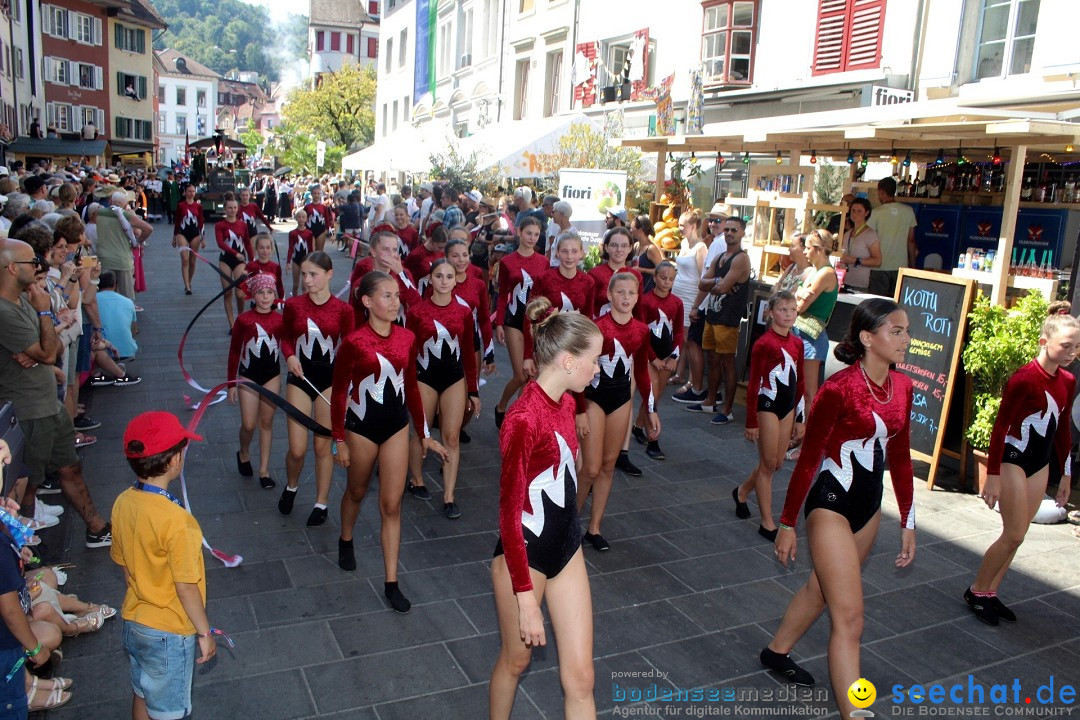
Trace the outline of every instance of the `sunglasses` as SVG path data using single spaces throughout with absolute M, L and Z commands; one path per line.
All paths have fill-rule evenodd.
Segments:
M 709 224 L 721 224 L 725 221 L 724 220 L 719 218 L 710 218 L 708 221 Z
M 35 255 L 34 259 L 27 261 L 12 261 L 11 265 L 12 264 L 24 264 L 35 265 L 42 268 L 47 268 L 47 261 L 41 256 Z

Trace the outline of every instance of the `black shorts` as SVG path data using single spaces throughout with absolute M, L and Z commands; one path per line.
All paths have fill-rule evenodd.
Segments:
M 605 415 L 609 415 L 631 401 L 631 385 L 628 378 L 625 383 L 607 384 L 601 383 L 597 387 L 587 386 L 584 391 L 585 397 L 596 404 L 604 411 Z
M 757 399 L 757 413 L 768 413 L 773 414 L 782 419 L 786 417 L 796 408 L 799 398 L 796 397 L 795 387 L 790 387 L 777 381 L 776 398 L 771 398 L 759 392 Z
M 1054 450 L 1052 442 L 1047 442 L 1045 450 L 1041 451 L 1037 448 L 1031 447 L 1035 442 L 1029 442 L 1029 448 L 1025 451 L 1021 451 L 1006 441 L 1004 448 L 1001 463 L 1014 465 L 1018 467 L 1024 472 L 1025 476 L 1030 477 L 1049 465 L 1054 459 Z
M 300 359 L 306 380 L 295 375 L 290 372 L 287 376 L 287 384 L 300 388 L 314 401 L 319 397 L 312 385 L 325 396 L 332 385 L 333 373 L 333 363 L 319 363 Z
M 464 378 L 464 370 L 460 361 L 446 362 L 440 362 L 431 357 L 427 369 L 417 365 L 417 378 L 418 382 L 425 384 L 440 394 Z
M 525 307 L 527 303 L 519 303 L 517 305 L 516 311 L 512 312 L 508 303 L 505 313 L 503 327 L 505 328 L 512 328 L 519 331 L 523 331 L 525 315 Z
M 697 344 L 700 346 L 702 343 L 706 321 L 703 315 L 700 315 L 697 320 L 691 322 L 687 331 L 687 340 Z
M 367 439 L 376 445 L 381 445 L 408 425 L 408 413 L 403 405 L 398 405 L 397 409 L 381 406 L 368 397 L 366 406 L 367 410 L 365 419 L 360 419 L 351 409 L 346 411 L 345 424 L 346 430 L 361 436 Z
M 846 518 L 853 533 L 857 532 L 865 526 L 880 509 L 883 489 L 880 474 L 875 482 L 871 479 L 853 482 L 849 490 L 845 491 L 837 479 L 829 472 L 821 472 L 810 490 L 804 508 L 804 516 L 808 518 L 811 511 L 819 508 L 835 512 Z
M 238 377 L 248 380 L 256 384 L 261 386 L 280 375 L 280 366 L 278 362 L 271 362 L 263 361 L 257 358 L 252 358 L 251 363 L 246 369 L 242 367 L 238 370 Z
M 582 533 L 575 499 L 576 495 L 576 481 L 570 474 L 569 468 L 564 478 L 564 496 L 566 500 L 566 508 L 559 507 L 550 498 L 546 492 L 541 494 L 541 500 L 544 505 L 544 525 L 540 537 L 534 535 L 531 530 L 523 526 L 522 533 L 526 543 L 526 551 L 529 567 L 541 573 L 548 579 L 556 577 L 575 555 L 581 545 Z M 500 536 L 494 550 L 493 557 L 505 554 Z
M 231 253 L 220 253 L 219 258 L 219 263 L 225 263 L 231 270 L 235 270 L 238 266 L 246 264 L 246 261 Z

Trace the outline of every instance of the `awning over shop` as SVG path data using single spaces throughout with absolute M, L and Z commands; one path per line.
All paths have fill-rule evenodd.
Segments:
M 346 156 L 342 159 L 342 166 L 345 171 L 365 171 L 384 172 L 391 171 L 414 172 L 426 172 L 431 168 L 430 156 L 444 147 L 450 140 L 430 131 L 426 132 L 411 125 L 407 125 L 364 149 Z
M 132 155 L 139 155 L 151 152 L 154 150 L 152 143 L 109 141 L 109 148 L 113 156 Z
M 67 140 L 56 138 L 41 138 L 19 137 L 7 147 L 7 152 L 11 154 L 25 155 L 39 157 L 63 157 L 100 156 L 104 155 L 107 141 L 103 139 L 91 140 Z
M 559 139 L 574 125 L 587 124 L 599 131 L 604 130 L 597 122 L 582 114 L 575 115 L 555 116 L 541 120 L 517 121 L 492 125 L 469 137 L 463 143 L 463 149 L 467 152 L 476 151 L 490 165 L 497 166 L 500 175 L 513 178 L 531 178 L 551 174 L 540 169 L 543 156 L 557 152 Z

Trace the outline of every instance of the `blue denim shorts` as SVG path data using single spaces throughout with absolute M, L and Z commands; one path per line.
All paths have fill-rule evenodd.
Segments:
M 129 657 L 131 678 L 134 693 L 145 700 L 149 716 L 154 720 L 180 720 L 192 712 L 191 693 L 197 636 L 184 636 L 155 629 L 129 621 L 123 621 L 123 646 Z
M 804 349 L 804 360 L 817 361 L 826 361 L 829 353 L 829 339 L 826 331 L 822 331 L 816 340 L 811 339 L 797 328 L 792 328 L 793 332 L 802 340 Z
M 20 646 L 7 650 L 0 650 L 0 720 L 15 720 L 27 717 L 27 698 L 25 686 L 25 673 L 22 671 L 16 672 L 10 681 L 4 681 L 4 676 L 24 654 L 24 649 Z

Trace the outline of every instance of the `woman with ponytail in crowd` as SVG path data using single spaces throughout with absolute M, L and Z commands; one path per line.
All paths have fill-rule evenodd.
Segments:
M 910 447 L 911 380 L 892 366 L 903 361 L 910 341 L 907 313 L 891 300 L 874 297 L 855 308 L 848 334 L 835 351 L 836 358 L 850 366 L 834 374 L 820 389 L 811 408 L 803 450 L 791 478 L 775 544 L 775 556 L 785 566 L 796 557 L 795 524 L 803 501 L 813 573 L 791 600 L 777 633 L 760 655 L 760 662 L 796 685 L 811 686 L 815 679 L 788 656 L 792 649 L 828 606 L 830 617 L 828 665 L 834 695 L 842 717 L 849 717 L 854 709 L 848 697 L 848 688 L 861 677 L 860 647 L 864 618 L 861 567 L 872 549 L 879 525 L 883 475 L 887 459 L 900 516 L 901 547 L 894 564 L 901 568 L 911 565 L 915 554 L 913 483 Z
M 385 273 L 373 271 L 365 275 L 354 291 L 361 300 L 367 320 L 344 340 L 333 369 L 331 428 L 337 447 L 336 463 L 348 471 L 347 487 L 341 502 L 341 534 L 339 540 L 339 566 L 348 572 L 356 569 L 353 534 L 360 507 L 369 487 L 375 463 L 379 464 L 379 504 L 381 519 L 380 535 L 385 573 L 384 593 L 392 608 L 399 613 L 408 613 L 412 605 L 398 587 L 397 572 L 401 531 L 401 505 L 408 470 L 409 444 L 408 427 L 410 415 L 421 444 L 421 456 L 430 450 L 446 461 L 447 451 L 430 437 L 417 380 L 413 333 L 397 325 L 400 301 L 397 283 Z
M 238 315 L 231 338 L 227 370 L 227 381 L 234 381 L 239 377 L 265 388 L 276 395 L 280 390 L 280 342 L 283 320 L 282 316 L 276 309 L 280 279 L 264 272 L 249 276 L 246 285 L 249 296 L 253 299 L 255 307 Z M 256 426 L 259 431 L 260 456 L 259 461 L 259 481 L 262 488 L 271 489 L 277 485 L 269 474 L 274 415 L 277 406 L 253 390 L 233 385 L 227 390 L 230 404 L 240 404 L 241 424 L 239 435 L 240 448 L 236 454 L 238 473 L 244 477 L 253 477 L 250 448 Z
M 1001 621 L 1012 623 L 1017 621 L 1015 613 L 1001 602 L 996 594 L 1045 495 L 1049 477 L 1060 479 L 1056 499 L 1058 507 L 1066 507 L 1071 492 L 1071 424 L 1075 377 L 1065 369 L 1074 360 L 1080 347 L 1080 320 L 1051 306 L 1051 315 L 1043 322 L 1037 357 L 1018 371 L 1007 381 L 988 447 L 988 476 L 981 495 L 989 508 L 999 505 L 1003 526 L 1001 535 L 985 552 L 973 584 L 964 592 L 964 598 L 980 621 L 995 627 Z
M 496 308 L 496 339 L 507 348 L 513 371 L 494 410 L 496 426 L 501 427 L 508 405 L 527 379 L 524 370 L 524 335 L 525 309 L 532 295 L 533 283 L 550 268 L 546 257 L 534 250 L 543 230 L 540 221 L 533 217 L 525 217 L 518 229 L 519 237 L 519 248 L 499 260 L 498 273 L 499 285 Z
M 331 258 L 324 252 L 316 251 L 308 254 L 300 268 L 305 294 L 290 298 L 286 303 L 283 315 L 282 346 L 288 369 L 286 396 L 287 401 L 325 427 L 330 425 L 331 417 L 328 392 L 332 385 L 335 358 L 340 344 L 354 330 L 354 314 L 348 304 L 332 295 L 330 291 L 333 270 Z M 278 509 L 281 514 L 289 515 L 292 511 L 307 451 L 308 430 L 297 422 L 290 419 L 288 426 L 288 451 L 286 457 L 287 484 L 279 500 Z M 329 437 L 315 436 L 313 440 L 315 459 L 316 503 L 307 521 L 309 527 L 323 524 L 328 516 L 327 506 L 334 460 Z
M 573 393 L 581 393 L 599 369 L 597 362 L 603 340 L 595 324 L 582 314 L 558 312 L 544 297 L 530 303 L 527 311 L 535 339 L 536 380 L 527 382 L 518 401 L 508 410 L 499 436 L 502 461 L 499 503 L 499 538 L 491 568 L 501 639 L 500 651 L 489 682 L 489 717 L 493 720 L 509 720 L 520 677 L 529 666 L 533 648 L 548 644 L 540 605 L 545 600 L 559 650 L 560 677 L 564 695 L 564 717 L 570 720 L 595 719 L 592 604 L 588 578 L 581 548 L 581 530 L 574 495 L 577 489 L 575 460 L 578 450 Z

